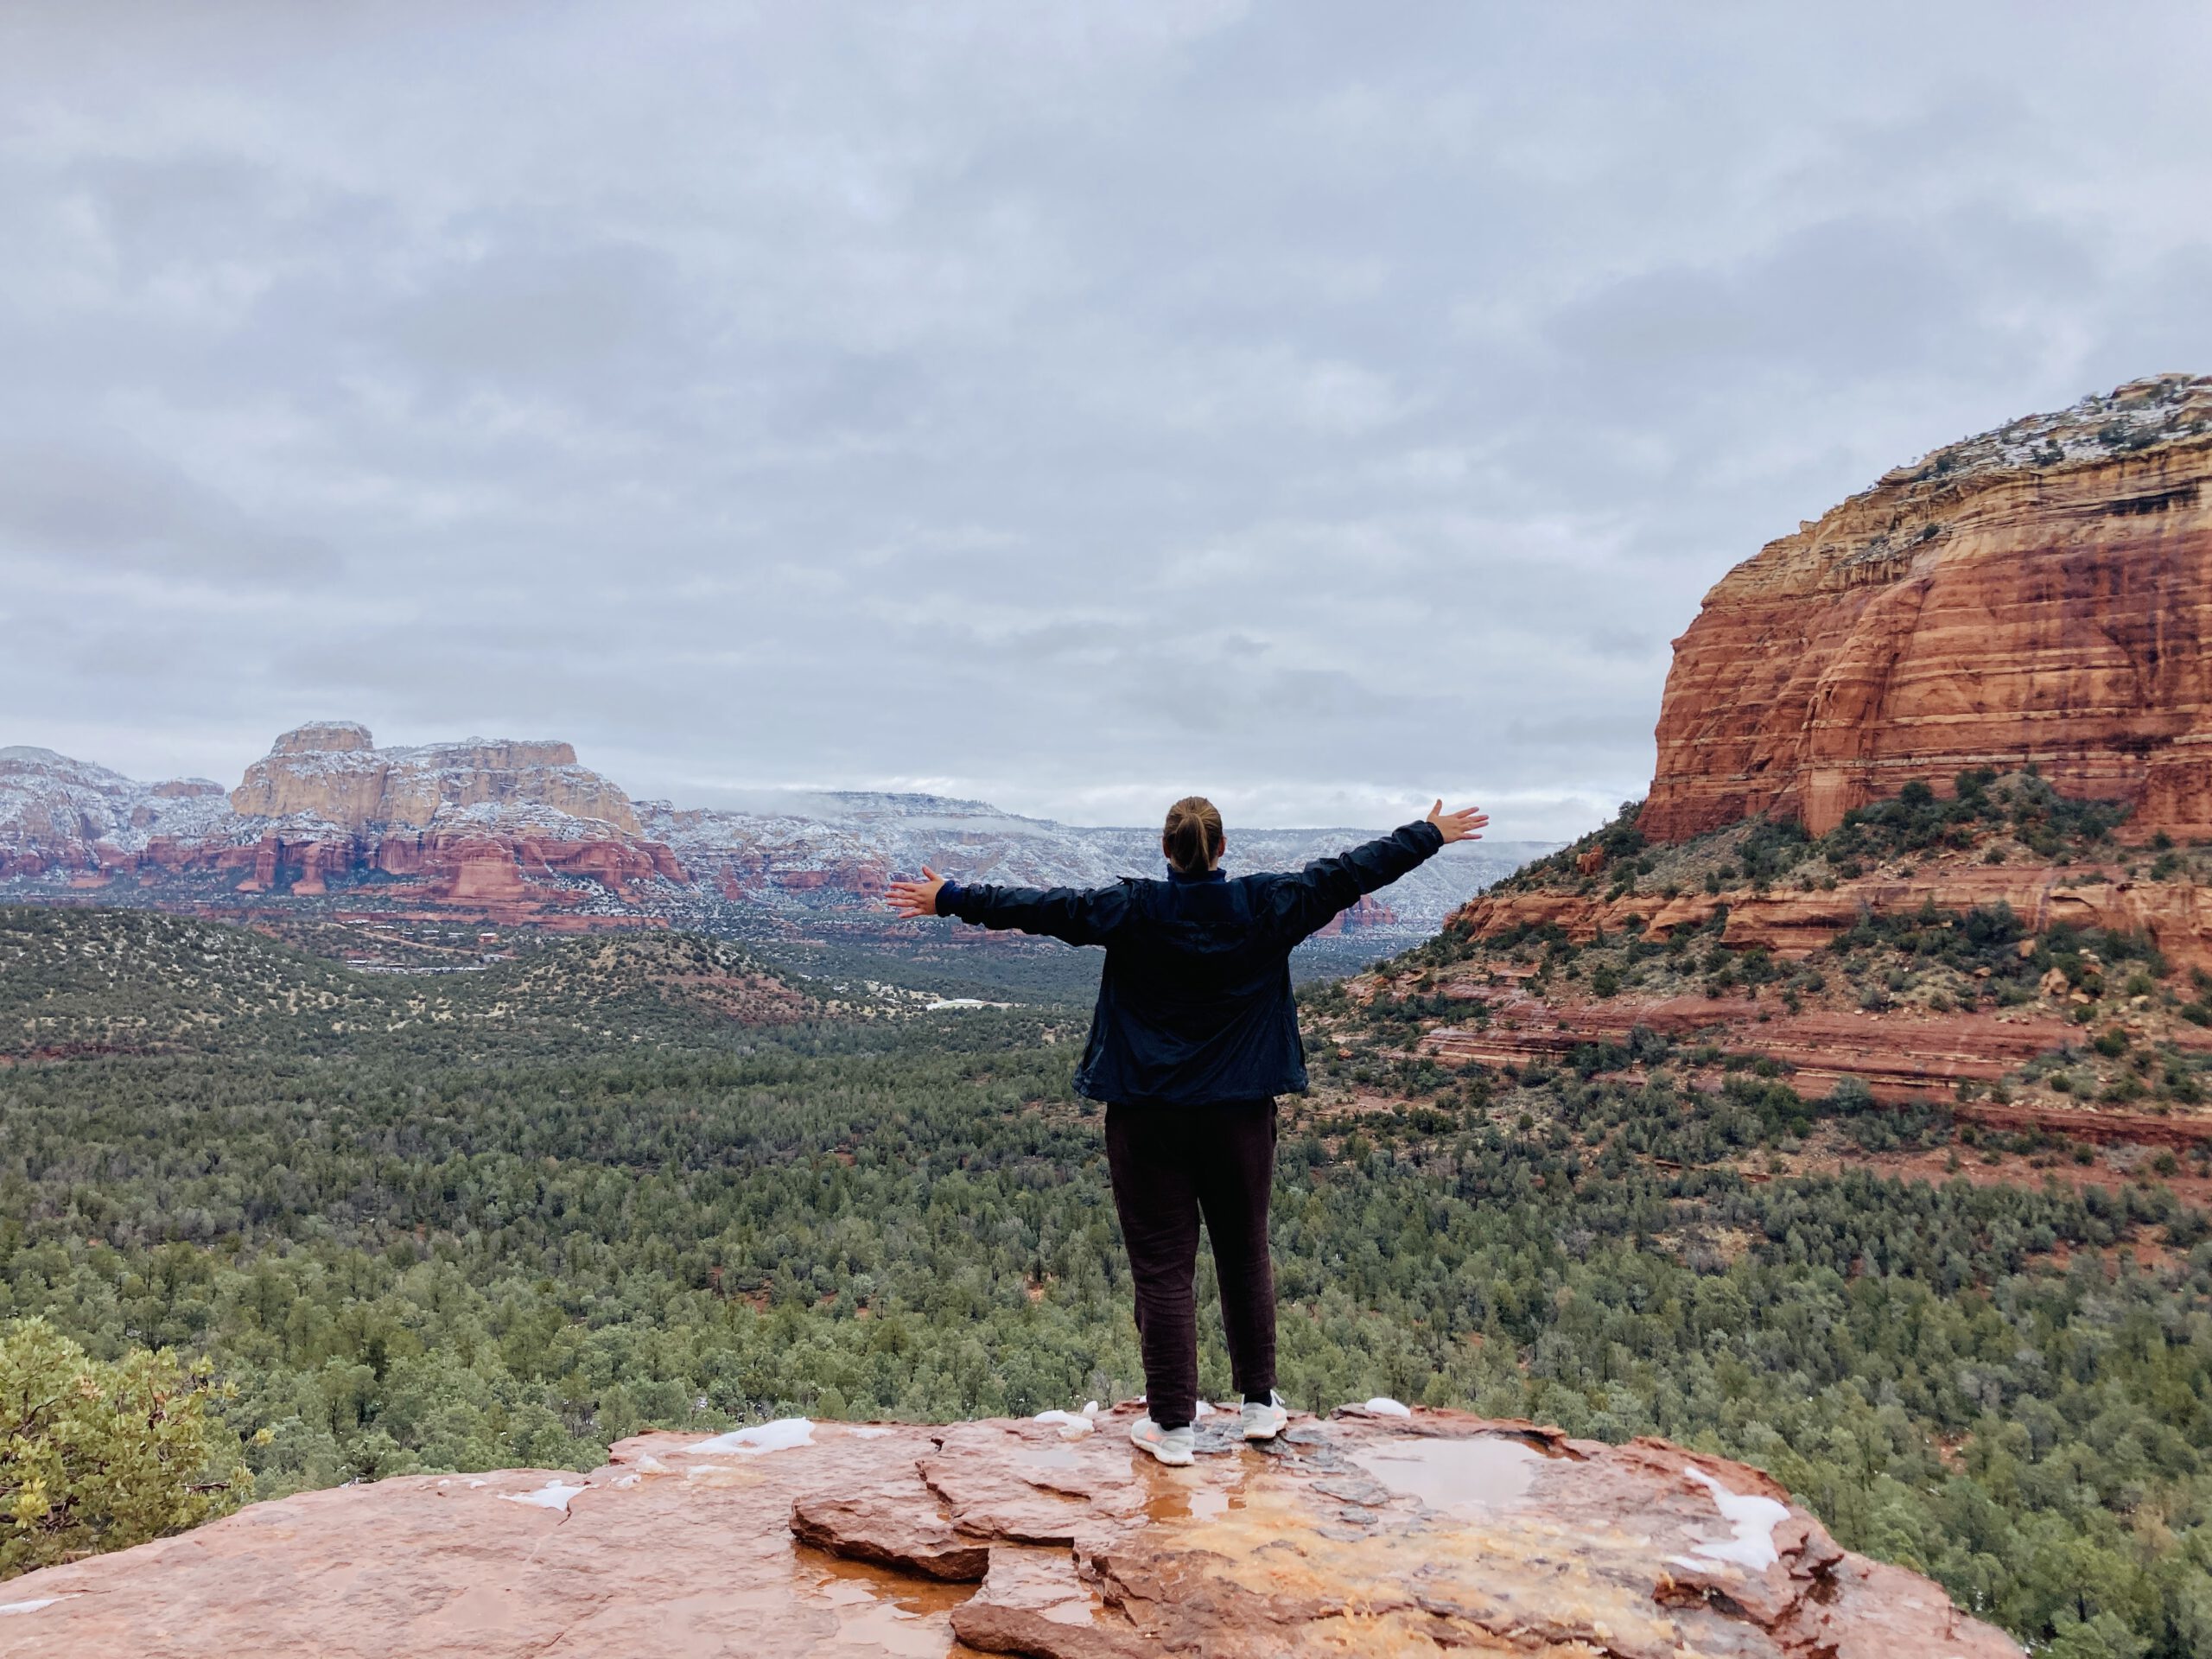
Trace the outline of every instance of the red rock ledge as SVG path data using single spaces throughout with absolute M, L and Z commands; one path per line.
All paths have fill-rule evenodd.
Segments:
M 2015 1643 L 1960 1612 L 1925 1579 L 1848 1554 L 1761 1473 L 1650 1440 L 1618 1447 L 1452 1413 L 1343 1410 L 1324 1422 L 1300 1415 L 1282 1443 L 1249 1449 L 1210 1420 L 1194 1468 L 1170 1471 L 1132 1453 L 1126 1405 L 1083 1423 L 989 1421 L 941 1427 L 779 1424 L 713 1439 L 654 1433 L 624 1441 L 595 1472 L 403 1478 L 266 1503 L 185 1535 L 23 1577 L 0 1588 L 0 1654 L 155 1659 L 243 1655 L 514 1657 L 1022 1654 L 1045 1659 L 1464 1653 L 1615 1659 L 2018 1659 Z

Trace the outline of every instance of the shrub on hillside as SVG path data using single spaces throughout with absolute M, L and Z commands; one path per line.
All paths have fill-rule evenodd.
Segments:
M 100 1363 L 41 1319 L 29 1319 L 0 1331 L 0 1579 L 176 1532 L 238 1507 L 252 1488 L 237 1439 L 207 1412 L 219 1390 L 205 1359 L 188 1368 L 172 1352 L 135 1350 L 116 1363 Z
M 2039 856 L 2052 857 L 2063 850 L 2088 851 L 2105 846 L 2128 813 L 2122 803 L 2063 798 L 2050 782 L 2030 772 L 2003 780 L 1986 768 L 1959 773 L 1952 798 L 1942 798 L 1926 780 L 1908 781 L 1893 798 L 1867 804 L 1847 813 L 1841 824 L 1814 846 L 1840 869 L 1843 861 L 1891 857 L 1943 847 L 1967 847 L 1979 836 L 2005 832 L 2018 839 Z

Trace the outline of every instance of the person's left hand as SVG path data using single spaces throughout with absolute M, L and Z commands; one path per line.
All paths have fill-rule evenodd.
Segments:
M 1489 817 L 1478 807 L 1470 807 L 1446 813 L 1440 798 L 1427 816 L 1427 821 L 1438 828 L 1446 845 L 1465 840 L 1481 839 L 1480 832 L 1489 823 Z
M 887 890 L 887 900 L 890 908 L 902 918 L 912 919 L 936 916 L 938 894 L 946 880 L 925 865 L 921 880 L 893 882 Z

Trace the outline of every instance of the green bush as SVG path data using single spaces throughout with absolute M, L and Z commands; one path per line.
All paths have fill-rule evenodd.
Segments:
M 98 1361 L 40 1318 L 16 1321 L 0 1334 L 0 1579 L 177 1532 L 237 1507 L 252 1490 L 236 1436 L 209 1417 L 208 1406 L 220 1392 L 204 1358 L 188 1368 L 172 1352 L 135 1350 L 114 1364 Z

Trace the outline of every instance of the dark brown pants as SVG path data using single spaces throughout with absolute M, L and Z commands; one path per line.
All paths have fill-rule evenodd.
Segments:
M 1130 1262 L 1150 1416 L 1163 1427 L 1180 1427 L 1194 1421 L 1198 1382 L 1194 1278 L 1201 1217 L 1211 1241 L 1235 1386 L 1249 1399 L 1265 1400 L 1275 1382 L 1275 1305 L 1268 1241 L 1268 1212 L 1276 1151 L 1275 1103 L 1264 1100 L 1199 1107 L 1108 1106 L 1106 1141 L 1114 1195 Z

